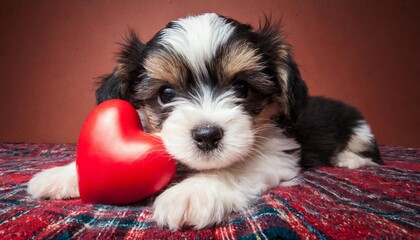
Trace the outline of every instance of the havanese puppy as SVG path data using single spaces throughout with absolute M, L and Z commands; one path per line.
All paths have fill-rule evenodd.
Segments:
M 96 94 L 98 103 L 115 98 L 126 100 L 136 107 L 147 130 L 161 137 L 168 152 L 181 163 L 194 170 L 194 174 L 165 190 L 155 199 L 153 219 L 161 226 L 166 226 L 173 230 L 186 226 L 202 228 L 222 222 L 229 213 L 244 210 L 263 193 L 272 187 L 294 184 L 301 170 L 324 166 L 344 167 L 351 169 L 382 164 L 379 151 L 369 126 L 357 110 L 340 102 L 326 98 L 309 96 L 290 48 L 277 24 L 263 23 L 258 30 L 229 18 L 212 13 L 177 20 L 170 23 L 145 44 L 132 32 L 120 51 L 117 65 L 112 73 L 104 78 Z M 29 183 L 28 191 L 35 198 L 65 199 L 79 196 L 75 163 L 65 166 L 45 170 L 35 175 Z

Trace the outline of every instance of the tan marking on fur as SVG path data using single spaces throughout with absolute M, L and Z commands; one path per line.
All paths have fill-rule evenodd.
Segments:
M 226 81 L 232 80 L 235 75 L 241 72 L 248 71 L 262 71 L 263 67 L 260 62 L 261 58 L 251 46 L 250 44 L 242 43 L 235 46 L 230 47 L 226 53 L 222 58 L 222 66 L 226 75 Z
M 153 133 L 160 132 L 161 126 L 159 126 L 160 119 L 158 115 L 156 115 L 155 110 L 150 106 L 146 105 L 142 110 L 145 114 L 146 120 L 149 124 L 149 129 L 150 133 Z
M 281 46 L 278 52 L 278 53 L 280 57 L 280 58 L 285 59 L 289 56 L 289 47 L 287 45 L 283 44 L 281 44 Z
M 288 46 L 284 44 L 281 44 L 279 49 L 278 51 L 278 55 L 285 63 L 289 57 L 290 53 L 288 52 L 290 51 Z M 287 90 L 287 81 L 288 75 L 286 70 L 281 66 L 279 66 L 278 70 L 278 74 L 279 74 L 281 79 L 284 83 L 284 86 Z
M 254 125 L 259 126 L 261 126 L 268 123 L 272 123 L 272 118 L 273 116 L 278 114 L 280 110 L 280 106 L 276 103 L 274 101 L 273 103 L 267 104 L 264 108 L 260 113 L 260 114 L 253 119 Z
M 289 104 L 289 99 L 287 94 L 287 90 L 284 90 L 286 94 L 282 94 L 282 95 L 275 98 L 275 101 L 282 107 L 279 107 L 280 111 L 282 111 L 285 115 L 286 117 L 290 117 Z
M 281 81 L 280 85 L 282 89 L 283 94 L 281 99 L 278 99 L 284 107 L 284 112 L 288 117 L 289 115 L 289 108 L 288 110 L 289 101 L 288 94 L 289 96 L 288 89 L 288 77 L 289 77 L 286 69 L 281 65 L 280 64 L 277 68 L 277 72 L 279 79 L 279 81 Z M 290 54 L 290 49 L 288 48 L 290 47 L 285 44 L 280 44 L 280 46 L 278 50 L 278 56 L 285 62 L 287 62 L 287 58 L 288 58 Z
M 167 53 L 159 52 L 161 53 L 156 53 L 152 55 L 145 60 L 144 66 L 147 72 L 148 76 L 153 77 L 151 78 L 162 80 L 167 82 L 172 85 L 178 85 L 184 80 L 186 76 L 185 69 L 180 60 L 173 56 L 171 56 Z
M 124 64 L 120 63 L 115 67 L 115 71 L 114 75 L 115 74 L 119 77 L 123 78 L 126 77 L 126 68 Z

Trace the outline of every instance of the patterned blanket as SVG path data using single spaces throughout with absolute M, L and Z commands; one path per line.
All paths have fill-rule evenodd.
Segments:
M 160 239 L 323 239 L 420 239 L 420 149 L 396 147 L 380 147 L 386 165 L 381 167 L 371 167 L 355 170 L 332 168 L 323 168 L 303 173 L 302 183 L 294 186 L 274 188 L 267 192 L 244 213 L 234 213 L 220 226 L 201 230 L 187 229 L 173 233 L 166 229 L 159 229 L 151 219 L 152 210 L 150 206 L 151 199 L 137 204 L 126 206 L 114 206 L 94 204 L 83 204 L 79 199 L 69 200 L 47 200 L 39 201 L 31 199 L 26 192 L 27 182 L 33 174 L 43 169 L 65 164 L 74 160 L 76 146 L 71 144 L 0 144 L 0 239 Z M 176 176 L 180 178 L 188 172 L 181 167 Z

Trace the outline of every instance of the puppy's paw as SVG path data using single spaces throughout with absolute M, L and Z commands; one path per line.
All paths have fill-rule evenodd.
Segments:
M 77 178 L 77 173 L 74 162 L 66 166 L 57 167 L 41 171 L 33 176 L 29 182 L 27 191 L 33 198 L 40 199 L 62 199 L 75 198 L 79 197 L 78 185 Z
M 168 227 L 173 231 L 177 230 L 184 226 L 192 226 L 197 229 L 199 229 L 219 223 L 223 220 L 227 213 L 232 212 L 232 205 L 225 201 L 222 196 L 223 193 L 215 191 L 212 187 L 205 184 L 197 184 L 199 183 L 189 182 L 182 182 L 170 188 L 158 196 L 154 204 L 154 211 L 153 218 L 160 227 Z
M 335 166 L 343 168 L 354 169 L 355 169 L 366 166 L 377 166 L 377 164 L 373 162 L 370 158 L 364 158 L 352 152 L 348 151 L 343 151 L 336 157 L 336 161 Z

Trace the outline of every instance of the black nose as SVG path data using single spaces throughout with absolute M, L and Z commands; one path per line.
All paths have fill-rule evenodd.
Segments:
M 223 131 L 220 127 L 212 125 L 202 125 L 197 127 L 192 130 L 192 137 L 197 147 L 204 151 L 209 151 L 215 149 L 218 145 L 223 136 Z

